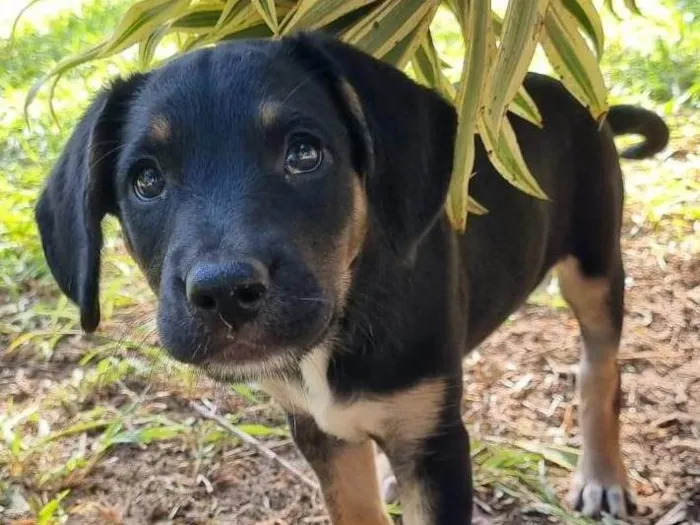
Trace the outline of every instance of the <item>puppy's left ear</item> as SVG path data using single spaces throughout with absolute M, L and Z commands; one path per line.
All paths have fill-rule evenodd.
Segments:
M 442 213 L 452 172 L 457 116 L 453 107 L 435 92 L 416 83 L 394 67 L 335 39 L 315 33 L 295 35 L 282 41 L 307 71 L 326 86 L 345 120 L 351 135 L 355 168 L 365 176 L 369 203 L 384 229 L 387 239 L 401 257 L 410 256 L 424 235 Z
M 87 332 L 93 332 L 99 324 L 100 314 L 98 291 L 100 270 L 100 251 L 102 247 L 101 221 L 107 213 L 117 213 L 113 184 L 117 158 L 122 139 L 122 128 L 132 96 L 145 79 L 142 74 L 124 80 L 118 79 L 95 99 L 77 126 L 49 177 L 38 202 L 35 214 L 47 263 L 60 288 L 80 309 L 81 326 Z

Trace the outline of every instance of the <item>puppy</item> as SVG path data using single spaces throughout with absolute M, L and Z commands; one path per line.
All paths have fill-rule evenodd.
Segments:
M 275 41 L 241 41 L 187 54 L 154 71 L 116 80 L 96 97 L 72 135 L 41 196 L 36 213 L 46 259 L 62 291 L 80 306 L 81 325 L 88 333 L 98 327 L 101 221 L 107 213 L 119 218 L 127 245 L 159 299 L 158 326 L 162 343 L 174 358 L 197 366 L 221 381 L 258 381 L 288 412 L 293 437 L 319 478 L 330 515 L 336 525 L 390 523 L 379 495 L 372 441 L 385 452 L 397 477 L 404 521 L 408 525 L 461 525 L 472 521 L 472 485 L 468 435 L 461 418 L 462 358 L 517 309 L 553 266 L 558 266 L 562 292 L 580 323 L 583 342 L 580 382 L 580 412 L 583 452 L 572 490 L 575 507 L 592 516 L 604 511 L 623 518 L 633 509 L 619 444 L 620 380 L 616 361 L 623 315 L 624 274 L 619 245 L 623 187 L 613 133 L 635 130 L 648 138 L 627 155 L 645 157 L 664 147 L 669 133 L 659 117 L 635 107 L 614 107 L 601 129 L 557 81 L 532 74 L 525 84 L 543 114 L 543 129 L 510 115 L 526 161 L 550 200 L 535 200 L 514 189 L 495 172 L 479 140 L 471 192 L 491 213 L 471 219 L 465 235 L 453 232 L 443 210 L 452 169 L 456 116 L 452 105 L 392 67 L 335 40 L 316 34 L 302 34 Z

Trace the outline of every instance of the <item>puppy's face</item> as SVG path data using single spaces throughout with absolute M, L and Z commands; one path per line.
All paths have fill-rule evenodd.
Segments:
M 366 199 L 361 178 L 352 162 L 351 139 L 342 117 L 326 90 L 298 65 L 256 46 L 225 46 L 220 49 L 193 54 L 150 75 L 131 101 L 123 134 L 123 148 L 117 160 L 115 195 L 126 241 L 159 298 L 158 324 L 163 344 L 178 359 L 200 363 L 213 370 L 241 370 L 284 361 L 321 342 L 341 310 L 350 279 L 351 267 L 362 243 L 367 221 Z
M 279 371 L 325 340 L 336 328 L 364 250 L 370 240 L 374 251 L 389 252 L 397 262 L 405 259 L 440 212 L 449 181 L 455 120 L 453 110 L 433 93 L 418 86 L 388 66 L 335 41 L 303 36 L 275 42 L 243 42 L 195 52 L 152 72 L 114 83 L 90 107 L 54 170 L 36 212 L 47 260 L 62 290 L 81 306 L 81 321 L 85 330 L 93 330 L 99 321 L 98 284 L 102 217 L 109 212 L 120 218 L 127 246 L 159 298 L 158 326 L 163 344 L 176 359 L 200 365 L 213 374 L 230 379 L 245 379 Z

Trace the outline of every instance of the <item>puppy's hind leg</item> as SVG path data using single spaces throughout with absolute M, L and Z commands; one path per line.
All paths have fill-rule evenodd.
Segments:
M 557 266 L 562 294 L 575 313 L 581 329 L 583 348 L 580 364 L 579 387 L 580 402 L 579 415 L 583 451 L 574 480 L 570 496 L 574 507 L 587 516 L 599 516 L 603 510 L 617 517 L 626 517 L 634 507 L 621 454 L 619 441 L 620 381 L 617 359 L 623 315 L 624 273 L 621 261 L 617 255 L 610 271 L 598 276 L 587 275 L 576 258 L 570 256 Z

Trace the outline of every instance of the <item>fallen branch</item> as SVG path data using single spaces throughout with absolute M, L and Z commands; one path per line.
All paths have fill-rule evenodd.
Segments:
M 246 444 L 256 449 L 262 455 L 278 464 L 300 480 L 309 487 L 315 490 L 319 490 L 319 485 L 312 479 L 308 477 L 288 461 L 281 457 L 257 439 L 233 425 L 223 417 L 217 414 L 213 408 L 207 407 L 204 403 L 191 402 L 190 405 L 194 410 L 204 417 L 213 420 L 220 426 L 234 435 Z

